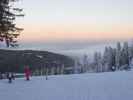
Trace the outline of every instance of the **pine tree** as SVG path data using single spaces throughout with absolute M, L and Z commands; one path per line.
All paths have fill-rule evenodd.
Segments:
M 76 58 L 74 64 L 74 73 L 77 74 L 81 72 L 79 70 L 81 69 L 79 64 L 79 60 L 80 59 Z
M 111 47 L 109 47 L 109 70 L 112 70 L 112 67 L 115 67 L 115 60 L 116 50 Z
M 98 54 L 98 72 L 102 72 L 103 71 L 102 60 L 102 56 L 100 51 Z
M 128 44 L 128 42 L 124 42 L 123 49 L 122 48 L 122 53 L 121 62 L 123 67 L 122 68 L 122 69 L 126 69 L 129 70 L 130 68 L 130 64 L 131 60 L 130 55 L 130 50 Z
M 94 55 L 94 60 L 95 68 L 96 72 L 102 72 L 103 70 L 103 69 L 102 66 L 103 68 L 102 64 L 102 60 L 101 53 L 99 52 L 95 52 Z
M 103 54 L 103 61 L 102 59 L 103 63 L 103 71 L 107 71 L 108 67 L 108 48 L 106 46 Z
M 133 41 L 132 39 L 129 49 L 129 61 L 130 59 L 130 62 L 133 57 Z
M 88 68 L 88 56 L 86 55 L 84 55 L 83 60 L 83 72 L 86 72 Z
M 116 69 L 119 69 L 121 65 L 121 45 L 119 41 L 117 44 L 115 59 L 115 63 Z
M 123 46 L 122 53 L 122 57 L 121 58 L 122 62 L 121 60 L 122 65 L 126 65 L 125 64 L 129 65 L 129 49 L 127 41 L 126 43 L 125 41 Z
M 113 67 L 115 67 L 115 58 L 116 50 L 111 47 L 105 47 L 105 50 L 103 56 L 103 62 L 102 60 L 103 64 L 103 71 L 108 71 L 112 70 Z
M 109 48 L 107 47 L 105 47 L 104 55 L 103 56 L 103 60 L 104 66 L 103 71 L 108 71 L 109 70 L 110 58 Z
M 5 41 L 7 47 L 11 47 L 9 46 L 13 47 L 18 46 L 16 39 L 19 35 L 19 33 L 24 29 L 16 27 L 16 25 L 14 21 L 15 21 L 16 17 L 21 17 L 25 15 L 21 14 L 21 13 L 23 10 L 24 9 L 14 8 L 12 4 L 17 1 L 19 0 L 0 0 L 0 41 Z
M 94 55 L 94 59 L 95 69 L 97 73 L 98 71 L 98 52 L 95 52 Z

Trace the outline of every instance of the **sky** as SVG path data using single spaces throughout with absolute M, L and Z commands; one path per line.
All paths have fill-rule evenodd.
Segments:
M 24 28 L 24 30 L 21 34 L 19 38 L 19 41 L 26 42 L 50 42 L 55 41 L 53 42 L 66 41 L 86 41 L 88 40 L 95 41 L 107 39 L 126 39 L 133 38 L 133 0 L 20 0 L 20 1 L 17 5 L 18 7 L 22 7 L 24 9 L 25 17 L 18 20 L 17 21 L 17 25 Z

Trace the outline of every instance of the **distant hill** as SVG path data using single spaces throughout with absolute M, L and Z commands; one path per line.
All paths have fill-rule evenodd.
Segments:
M 56 65 L 57 66 L 61 66 L 63 63 L 65 68 L 68 67 L 72 67 L 74 65 L 74 61 L 70 57 L 63 55 L 50 52 L 46 51 L 42 51 L 28 50 L 6 50 L 0 49 L 0 72 L 6 72 L 10 71 L 19 73 L 23 72 L 24 68 L 25 65 L 29 65 L 32 71 L 36 71 L 34 70 L 39 69 L 46 66 L 46 65 L 50 65 L 47 67 L 51 67 L 54 62 Z

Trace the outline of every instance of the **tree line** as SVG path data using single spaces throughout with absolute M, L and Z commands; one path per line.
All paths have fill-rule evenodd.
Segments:
M 114 48 L 110 46 L 106 46 L 104 51 L 103 53 L 99 52 L 95 52 L 93 56 L 93 60 L 90 62 L 89 63 L 88 56 L 86 55 L 84 55 L 83 62 L 82 64 L 80 61 L 76 61 L 75 68 L 75 70 L 79 70 L 75 72 L 79 72 L 77 73 L 82 72 L 80 73 L 85 72 L 105 72 L 109 71 L 124 70 L 130 70 L 131 67 L 133 62 L 133 43 L 129 45 L 129 43 L 128 42 L 124 42 L 123 45 L 119 42 L 118 41 L 116 48 Z

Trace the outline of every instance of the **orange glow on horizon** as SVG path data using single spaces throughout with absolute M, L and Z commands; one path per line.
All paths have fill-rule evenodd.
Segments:
M 43 25 L 45 26 L 41 25 L 36 27 L 37 26 L 28 25 L 30 26 L 25 26 L 25 30 L 22 33 L 20 37 L 20 41 L 39 41 L 41 42 L 46 41 L 50 41 L 71 40 L 94 40 L 111 39 L 125 39 L 132 38 L 133 36 L 133 27 L 125 24 L 119 25 L 121 24 L 116 24 L 112 25 L 112 24 L 100 26 L 101 25 L 91 24 L 73 24 L 69 25 L 51 25 Z

